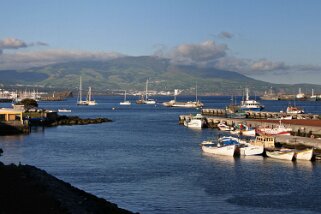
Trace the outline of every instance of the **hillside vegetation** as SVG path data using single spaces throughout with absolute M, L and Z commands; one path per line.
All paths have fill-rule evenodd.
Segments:
M 292 93 L 297 93 L 299 87 L 309 92 L 313 88 L 317 91 L 321 91 L 321 86 L 304 84 L 300 85 L 294 85 L 274 84 L 253 79 L 245 76 L 236 72 L 191 66 L 184 66 L 171 64 L 169 60 L 161 58 L 146 56 L 140 57 L 124 57 L 106 61 L 87 61 L 63 63 L 16 71 L 0 71 L 1 77 L 0 84 L 16 84 L 33 85 L 70 90 L 76 90 L 79 86 L 79 77 L 82 76 L 83 80 L 83 87 L 92 86 L 95 91 L 118 90 L 144 90 L 147 77 L 150 81 L 149 90 L 159 90 L 171 91 L 177 88 L 184 90 L 185 95 L 194 93 L 197 82 L 199 94 L 240 94 L 245 87 L 249 87 L 253 91 L 258 94 L 262 93 L 272 87 L 279 92 Z

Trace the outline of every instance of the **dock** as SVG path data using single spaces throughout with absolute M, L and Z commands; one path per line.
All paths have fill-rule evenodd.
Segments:
M 303 114 L 301 115 L 291 115 L 295 119 L 289 120 L 282 120 L 282 123 L 285 127 L 292 128 L 293 131 L 290 136 L 276 136 L 276 142 L 280 142 L 280 143 L 294 146 L 298 146 L 313 147 L 321 150 L 321 120 L 319 115 L 307 114 Z M 247 118 L 242 119 L 236 118 L 227 118 L 226 113 L 224 109 L 203 109 L 201 114 L 205 117 L 206 123 L 208 128 L 217 128 L 217 124 L 222 122 L 230 126 L 233 126 L 237 124 L 245 124 L 250 127 L 270 127 L 272 128 L 278 125 L 280 120 L 274 119 L 285 115 L 280 112 L 247 112 Z M 179 123 L 183 124 L 185 120 L 189 120 L 193 115 L 179 115 Z

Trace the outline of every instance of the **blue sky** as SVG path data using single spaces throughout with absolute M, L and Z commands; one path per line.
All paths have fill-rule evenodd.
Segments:
M 57 0 L 53 1 L 37 0 L 2 0 L 0 16 L 0 59 L 8 68 L 12 59 L 24 61 L 28 54 L 30 59 L 50 53 L 51 61 L 59 61 L 62 52 L 65 59 L 68 54 L 74 59 L 80 55 L 74 56 L 78 51 L 83 55 L 87 56 L 91 54 L 115 52 L 131 56 L 152 55 L 160 50 L 165 57 L 175 57 L 175 61 L 199 62 L 194 54 L 203 51 L 215 58 L 202 58 L 203 62 L 224 69 L 234 69 L 251 77 L 269 81 L 294 83 L 303 82 L 318 83 L 317 77 L 321 77 L 321 29 L 320 25 L 321 15 L 321 1 L 315 0 L 233 0 L 117 0 L 113 1 L 105 0 Z M 219 46 L 222 55 L 210 54 L 209 51 L 216 51 Z M 188 53 L 179 52 L 181 45 L 188 48 Z M 206 41 L 214 41 L 209 46 L 204 45 Z

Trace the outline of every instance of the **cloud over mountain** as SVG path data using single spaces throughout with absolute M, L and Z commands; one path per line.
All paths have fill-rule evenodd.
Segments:
M 38 42 L 26 43 L 25 41 L 15 38 L 11 38 L 9 37 L 2 40 L 0 40 L 0 53 L 1 55 L 4 51 L 2 50 L 9 49 L 16 49 L 25 48 L 33 46 L 48 46 L 48 44 L 43 42 Z
M 115 58 L 123 56 L 123 55 L 117 53 L 111 52 L 110 53 L 106 52 L 99 52 L 77 51 L 55 50 L 49 50 L 45 51 L 21 52 L 10 54 L 3 54 L 0 57 L 0 69 L 9 69 L 26 68 L 46 65 L 56 63 L 69 62 L 73 61 L 90 60 L 106 60 Z

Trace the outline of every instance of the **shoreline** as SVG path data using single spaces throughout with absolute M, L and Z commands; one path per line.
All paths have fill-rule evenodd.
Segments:
M 115 204 L 79 189 L 49 174 L 45 171 L 30 165 L 13 165 L 15 164 L 5 165 L 0 161 L 0 213 L 81 213 L 100 213 L 123 214 L 131 214 L 133 212 L 120 208 Z

